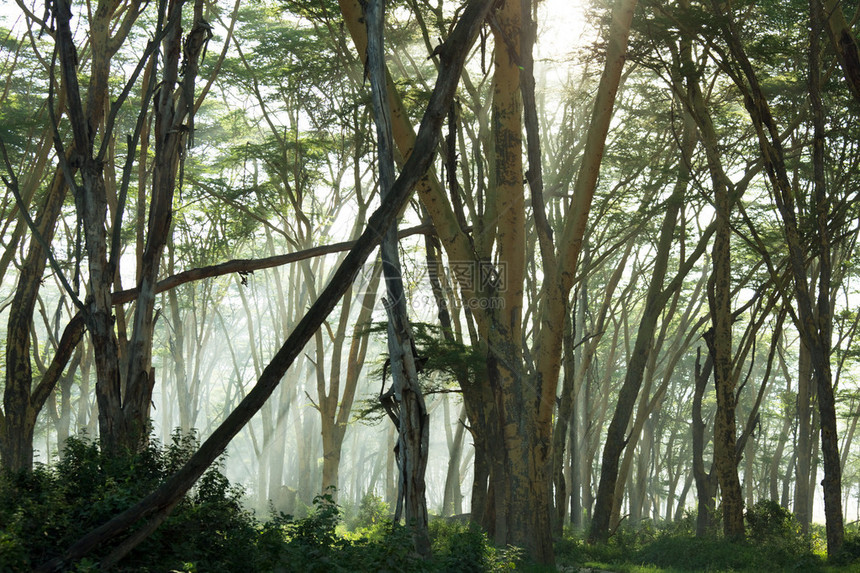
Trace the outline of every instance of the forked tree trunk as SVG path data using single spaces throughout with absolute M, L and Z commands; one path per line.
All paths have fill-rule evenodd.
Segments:
M 397 452 L 400 472 L 398 501 L 395 512 L 395 522 L 403 515 L 412 533 L 414 549 L 425 560 L 431 556 L 425 489 L 425 474 L 429 451 L 429 417 L 418 380 L 415 362 L 415 346 L 410 327 L 398 253 L 397 222 L 387 230 L 380 247 L 383 273 L 388 299 L 384 301 L 388 317 L 388 344 L 393 398 L 397 406 L 397 414 L 389 411 L 398 427 Z M 395 179 L 394 170 L 394 154 L 383 45 L 384 10 L 382 0 L 370 0 L 365 7 L 365 15 L 368 31 L 367 61 L 376 127 L 381 198 L 383 202 L 390 200 Z
M 203 0 L 195 0 L 191 30 L 183 43 L 181 27 L 174 25 L 164 42 L 164 63 L 160 89 L 155 100 L 155 146 L 154 175 L 147 227 L 146 242 L 138 275 L 138 296 L 133 323 L 132 337 L 128 345 L 129 353 L 125 392 L 122 402 L 123 427 L 121 445 L 131 449 L 138 447 L 146 438 L 152 393 L 155 382 L 151 364 L 153 338 L 155 293 L 162 255 L 171 227 L 174 192 L 176 188 L 180 161 L 189 138 L 193 137 L 194 88 L 200 57 L 211 34 L 209 26 L 203 19 Z M 168 4 L 168 13 L 172 14 L 183 0 L 171 0 Z
M 36 571 L 55 571 L 120 535 L 146 517 L 150 520 L 119 546 L 104 564 L 108 566 L 122 558 L 164 521 L 178 502 L 212 463 L 221 455 L 232 439 L 258 411 L 277 387 L 284 374 L 335 306 L 378 243 L 380 237 L 395 221 L 398 214 L 409 198 L 414 187 L 431 164 L 439 139 L 439 130 L 452 100 L 466 57 L 492 5 L 491 0 L 469 2 L 441 50 L 441 69 L 421 124 L 414 151 L 391 190 L 390 201 L 384 202 L 369 219 L 368 226 L 334 274 L 332 279 L 266 367 L 255 385 L 240 403 L 213 432 L 184 465 L 155 491 L 129 509 L 84 536 L 57 558 L 39 566 Z

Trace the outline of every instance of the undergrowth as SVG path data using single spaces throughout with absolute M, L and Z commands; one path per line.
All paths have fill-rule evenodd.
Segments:
M 229 482 L 217 463 L 180 503 L 163 525 L 119 563 L 118 571 L 153 572 L 343 572 L 384 571 L 480 573 L 513 570 L 535 572 L 596 568 L 621 573 L 678 573 L 690 571 L 796 571 L 813 572 L 860 571 L 860 532 L 849 530 L 843 552 L 826 563 L 820 530 L 804 536 L 792 514 L 773 502 L 760 502 L 747 512 L 747 541 L 731 542 L 716 535 L 695 537 L 693 516 L 659 527 L 648 522 L 620 527 L 606 544 L 589 545 L 571 531 L 555 542 L 558 569 L 525 563 L 521 549 L 494 547 L 482 530 L 473 524 L 438 519 L 430 522 L 433 559 L 423 561 L 414 552 L 409 528 L 390 522 L 390 508 L 372 493 L 347 512 L 336 503 L 332 491 L 317 497 L 305 518 L 273 513 L 264 521 L 242 507 L 243 490 Z M 197 446 L 196 438 L 175 433 L 170 443 L 163 446 L 153 439 L 142 452 L 122 457 L 103 456 L 96 443 L 76 438 L 69 440 L 62 459 L 53 467 L 38 466 L 33 472 L 14 474 L 0 472 L 0 572 L 28 571 L 59 554 L 81 536 L 144 497 L 185 461 Z M 104 548 L 69 566 L 70 571 L 96 571 L 111 548 Z

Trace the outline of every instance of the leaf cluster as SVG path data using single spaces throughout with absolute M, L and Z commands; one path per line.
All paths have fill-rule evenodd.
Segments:
M 78 437 L 68 439 L 62 458 L 53 467 L 39 466 L 32 472 L 0 474 L 0 571 L 28 571 L 49 559 L 53 558 L 83 535 L 129 507 L 151 491 L 186 460 L 198 448 L 195 434 L 184 435 L 176 431 L 169 445 L 163 446 L 153 439 L 142 451 L 121 456 L 109 456 L 103 453 L 96 442 Z M 204 474 L 195 489 L 182 500 L 168 519 L 156 532 L 122 561 L 120 570 L 186 570 L 189 563 L 205 571 L 237 571 L 246 564 L 247 548 L 254 545 L 258 526 L 252 515 L 241 506 L 242 489 L 230 484 L 222 472 L 219 463 Z M 106 556 L 111 548 L 101 548 L 88 558 L 88 563 Z
M 458 392 L 460 384 L 466 384 L 479 380 L 484 376 L 486 367 L 483 356 L 479 350 L 453 339 L 448 339 L 443 335 L 441 327 L 428 323 L 416 322 L 411 324 L 416 353 L 416 360 L 422 365 L 418 372 L 419 382 L 425 395 L 441 392 L 453 386 Z M 355 418 L 373 425 L 384 417 L 384 412 L 378 398 L 375 396 L 360 402 Z M 379 366 L 370 372 L 371 378 L 381 380 L 383 386 L 390 384 L 388 373 L 388 354 L 380 354 L 378 362 Z M 387 322 L 376 322 L 359 331 L 359 336 L 374 334 L 383 339 L 387 334 Z

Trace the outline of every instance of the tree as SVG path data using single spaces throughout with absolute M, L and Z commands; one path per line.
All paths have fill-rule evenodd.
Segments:
M 262 406 L 277 387 L 283 375 L 334 307 L 386 230 L 392 225 L 414 186 L 427 170 L 439 139 L 439 130 L 452 100 L 467 53 L 478 34 L 479 29 L 491 6 L 490 2 L 471 2 L 442 48 L 442 68 L 420 128 L 413 152 L 391 189 L 391 201 L 382 204 L 369 219 L 368 226 L 320 295 L 264 370 L 254 387 L 182 467 L 145 499 L 82 538 L 66 551 L 61 559 L 42 564 L 37 570 L 48 571 L 60 569 L 64 562 L 78 558 L 97 546 L 114 538 L 142 519 L 150 519 L 124 541 L 107 560 L 108 565 L 116 562 L 160 524 L 211 463 L 221 454 L 234 436 Z

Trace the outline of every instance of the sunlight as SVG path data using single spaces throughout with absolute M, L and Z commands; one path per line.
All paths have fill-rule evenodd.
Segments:
M 545 0 L 538 5 L 538 21 L 539 29 L 536 50 L 536 58 L 551 61 L 567 60 L 572 52 L 588 40 L 586 21 L 584 15 L 585 8 L 580 0 Z

